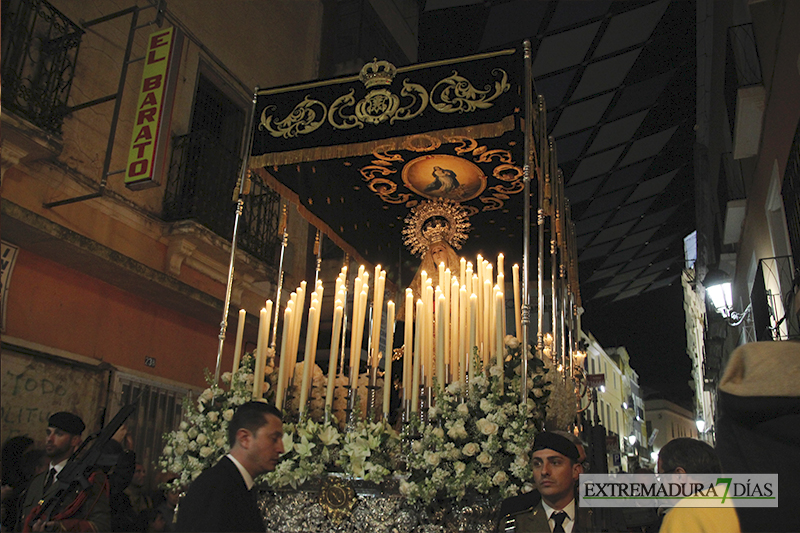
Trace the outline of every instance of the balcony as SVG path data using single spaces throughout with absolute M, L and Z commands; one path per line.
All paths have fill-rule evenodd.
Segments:
M 765 99 L 765 95 L 760 64 L 754 36 L 752 23 L 728 28 L 724 88 L 724 94 L 734 146 L 733 153 L 734 160 L 753 156 L 757 153 L 760 141 Z
M 50 134 L 60 133 L 67 107 L 67 102 L 75 73 L 76 61 L 83 30 L 45 0 L 3 0 L 2 5 L 2 78 L 3 82 L 2 103 L 4 110 L 11 111 Z
M 800 328 L 798 328 L 798 317 L 793 305 L 794 297 L 792 258 L 789 256 L 760 259 L 756 276 L 750 296 L 757 341 L 772 341 L 794 339 L 800 337 Z
M 191 266 L 222 282 L 227 276 L 229 245 L 232 235 L 235 216 L 235 204 L 233 197 L 239 171 L 240 156 L 222 147 L 205 130 L 173 138 L 173 150 L 163 205 L 163 218 L 172 224 L 168 234 L 170 238 L 170 249 L 168 253 L 168 270 L 175 276 L 179 275 L 181 265 L 185 259 L 192 257 Z M 254 177 L 250 193 L 245 196 L 243 211 L 239 223 L 237 246 L 240 251 L 248 252 L 249 257 L 237 257 L 237 262 L 244 262 L 244 280 L 249 282 L 273 279 L 277 262 L 280 240 L 277 230 L 280 207 L 280 196 Z
M 792 256 L 795 267 L 800 268 L 800 122 L 799 120 L 786 163 L 782 191 L 782 195 Z M 797 313 L 799 307 L 795 306 L 794 311 Z

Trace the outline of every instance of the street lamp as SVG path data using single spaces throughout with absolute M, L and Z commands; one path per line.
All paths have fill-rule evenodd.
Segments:
M 726 319 L 731 326 L 739 326 L 751 309 L 750 303 L 741 314 L 733 310 L 732 294 L 730 276 L 720 269 L 710 269 L 704 278 L 702 283 L 708 296 L 709 296 L 716 311 Z
M 699 419 L 697 420 L 696 421 L 696 426 L 699 434 L 702 435 L 704 432 L 705 426 L 705 422 L 703 419 Z

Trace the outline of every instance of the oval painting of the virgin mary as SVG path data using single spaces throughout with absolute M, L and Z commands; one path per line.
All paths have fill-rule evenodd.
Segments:
M 487 179 L 480 167 L 469 161 L 455 156 L 431 154 L 413 159 L 403 167 L 402 178 L 405 184 L 414 192 L 428 199 L 446 198 L 458 202 L 462 202 L 470 200 L 481 194 L 485 188 Z

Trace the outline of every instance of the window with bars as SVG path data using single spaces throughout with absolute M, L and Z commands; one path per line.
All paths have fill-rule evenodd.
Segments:
M 163 217 L 167 221 L 193 219 L 213 232 L 226 239 L 231 237 L 235 216 L 235 205 L 232 197 L 240 172 L 240 150 L 245 119 L 244 111 L 238 106 L 208 78 L 200 74 L 198 81 L 190 133 L 173 139 L 173 150 L 164 199 Z M 280 204 L 280 196 L 254 175 L 250 193 L 245 196 L 239 235 L 239 247 L 269 265 L 276 265 L 280 241 L 277 232 Z
M 797 271 L 800 267 L 800 122 L 799 120 L 786 164 L 782 190 L 782 195 L 793 262 L 795 269 L 794 277 L 797 278 Z
M 75 73 L 78 51 L 84 31 L 46 0 L 2 0 L 2 106 L 25 118 L 35 125 L 51 133 L 60 133 L 67 107 L 67 102 Z
M 183 416 L 183 400 L 192 393 L 187 389 L 171 386 L 119 372 L 116 376 L 114 395 L 119 405 L 111 409 L 114 414 L 119 407 L 132 403 L 138 403 L 138 408 L 127 421 L 128 433 L 132 435 L 137 462 L 147 467 L 147 486 L 154 487 L 155 475 L 158 471 L 158 459 L 164 447 L 163 435 L 178 428 Z

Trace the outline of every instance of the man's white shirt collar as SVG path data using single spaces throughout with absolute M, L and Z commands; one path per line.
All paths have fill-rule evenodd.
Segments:
M 251 475 L 245 468 L 235 457 L 230 454 L 225 455 L 232 461 L 239 471 L 245 483 L 248 490 L 252 489 L 255 483 Z
M 54 478 L 57 477 L 66 465 L 69 459 L 65 459 L 57 464 L 52 464 L 52 462 L 51 462 L 48 468 L 48 472 L 50 469 L 55 469 L 55 474 Z
M 560 510 L 566 513 L 567 517 L 561 525 L 566 533 L 571 533 L 575 522 L 575 499 L 573 498 L 567 506 Z M 554 526 L 554 521 L 550 518 L 555 509 L 551 507 L 542 499 L 541 503 L 546 515 L 551 532 Z

